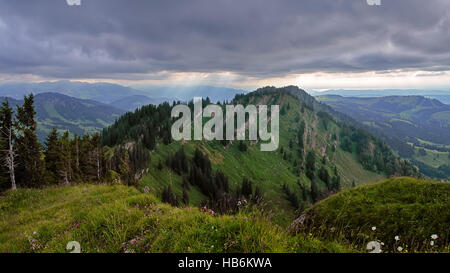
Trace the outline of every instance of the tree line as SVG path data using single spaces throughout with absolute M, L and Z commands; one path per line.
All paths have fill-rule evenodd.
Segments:
M 0 148 L 1 154 L 0 163 L 0 191 L 21 187 L 26 188 L 38 188 L 46 186 L 61 184 L 66 185 L 84 182 L 115 182 L 127 184 L 136 184 L 134 172 L 141 167 L 141 162 L 150 160 L 150 154 L 145 152 L 136 145 L 132 147 L 117 146 L 113 148 L 103 145 L 102 138 L 98 133 L 92 135 L 76 136 L 71 136 L 67 130 L 61 134 L 55 129 L 50 132 L 43 145 L 39 142 L 36 134 L 37 124 L 35 117 L 36 113 L 34 107 L 34 95 L 25 96 L 23 105 L 19 105 L 13 110 L 7 99 L 0 105 Z

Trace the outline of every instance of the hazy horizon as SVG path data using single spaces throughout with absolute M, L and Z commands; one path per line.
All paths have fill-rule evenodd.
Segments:
M 442 0 L 429 1 L 425 7 L 420 0 L 383 1 L 381 6 L 369 6 L 366 0 L 348 1 L 316 0 L 294 1 L 217 1 L 211 2 L 191 1 L 182 3 L 138 1 L 81 1 L 81 5 L 70 6 L 63 0 L 49 0 L 45 2 L 15 1 L 0 0 L 0 36 L 4 37 L 0 47 L 0 83 L 69 80 L 93 82 L 108 82 L 134 87 L 144 87 L 174 85 L 204 85 L 221 86 L 249 91 L 258 87 L 295 85 L 310 91 L 337 89 L 450 89 L 450 49 L 447 45 L 450 38 L 449 2 Z

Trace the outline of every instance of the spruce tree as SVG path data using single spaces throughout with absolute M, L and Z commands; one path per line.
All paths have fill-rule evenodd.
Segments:
M 60 151 L 59 155 L 59 159 L 57 163 L 58 173 L 60 179 L 65 185 L 69 185 L 71 180 L 72 180 L 72 160 L 71 155 L 72 153 L 70 143 L 69 133 L 70 132 L 66 131 L 59 141 L 59 147 Z
M 311 198 L 314 204 L 315 203 L 319 200 L 319 195 L 320 195 L 317 184 L 314 178 L 313 180 L 312 178 L 311 183 Z
M 17 106 L 17 113 L 15 125 L 17 132 L 16 142 L 18 157 L 17 179 L 18 185 L 26 187 L 39 187 L 45 184 L 44 178 L 45 170 L 44 162 L 41 157 L 42 153 L 41 150 L 42 148 L 39 142 L 36 134 L 37 124 L 35 118 L 36 113 L 34 107 L 34 97 L 32 93 L 28 96 L 25 96 L 23 106 Z
M 308 178 L 313 179 L 315 175 L 315 158 L 313 153 L 312 152 L 308 152 L 306 160 L 306 174 Z
M 49 135 L 47 137 L 45 143 L 46 149 L 44 153 L 45 159 L 45 164 L 47 172 L 47 179 L 50 184 L 55 184 L 58 180 L 58 163 L 60 159 L 60 152 L 59 137 L 56 128 L 53 128 Z

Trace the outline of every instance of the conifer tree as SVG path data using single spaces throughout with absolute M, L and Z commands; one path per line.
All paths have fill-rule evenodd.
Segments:
M 308 178 L 313 179 L 315 175 L 315 158 L 313 153 L 312 152 L 308 152 L 306 160 L 306 174 Z
M 60 159 L 60 149 L 58 133 L 56 129 L 57 128 L 53 128 L 49 135 L 47 137 L 45 143 L 46 149 L 44 153 L 45 159 L 45 164 L 47 172 L 47 180 L 52 184 L 57 182 L 58 178 L 58 163 Z
M 313 180 L 312 178 L 311 183 L 311 198 L 314 204 L 315 203 L 317 202 L 319 198 L 319 193 L 320 195 L 317 184 L 314 178 Z
M 66 131 L 59 141 L 59 149 L 60 153 L 59 155 L 59 159 L 57 162 L 58 171 L 58 175 L 65 185 L 69 185 L 71 180 L 72 174 L 72 166 L 71 149 L 69 136 L 69 132 L 67 131 Z
M 36 113 L 34 107 L 34 97 L 32 93 L 28 96 L 25 96 L 23 106 L 17 106 L 17 112 L 15 125 L 17 132 L 16 142 L 18 157 L 17 180 L 19 185 L 27 187 L 38 187 L 43 186 L 45 182 L 44 179 L 45 169 L 44 162 L 41 157 L 42 153 L 41 150 L 42 148 L 39 142 L 36 134 L 37 124 L 35 118 Z

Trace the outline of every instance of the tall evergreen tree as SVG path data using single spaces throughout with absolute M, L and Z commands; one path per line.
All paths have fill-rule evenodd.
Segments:
M 47 137 L 45 143 L 46 149 L 44 153 L 45 157 L 45 164 L 47 172 L 47 180 L 52 184 L 58 182 L 58 163 L 60 159 L 60 152 L 59 137 L 56 128 L 54 128 Z
M 23 106 L 17 106 L 17 112 L 15 125 L 17 132 L 16 142 L 18 157 L 17 180 L 19 185 L 27 187 L 38 187 L 43 186 L 45 182 L 44 179 L 45 169 L 44 162 L 41 157 L 42 154 L 41 149 L 42 148 L 39 142 L 36 134 L 37 124 L 35 118 L 36 113 L 34 107 L 34 97 L 32 93 L 28 96 L 25 96 Z
M 59 141 L 59 151 L 60 149 L 59 159 L 57 163 L 59 176 L 65 185 L 69 185 L 72 177 L 72 161 L 71 154 L 72 154 L 70 142 L 69 133 L 70 132 L 66 131 Z
M 311 189 L 310 194 L 311 192 L 311 198 L 314 204 L 315 203 L 319 200 L 320 193 L 316 182 L 315 179 L 312 179 L 311 182 Z
M 314 152 L 308 152 L 306 160 L 306 174 L 308 178 L 313 179 L 315 175 L 315 157 L 313 153 Z

